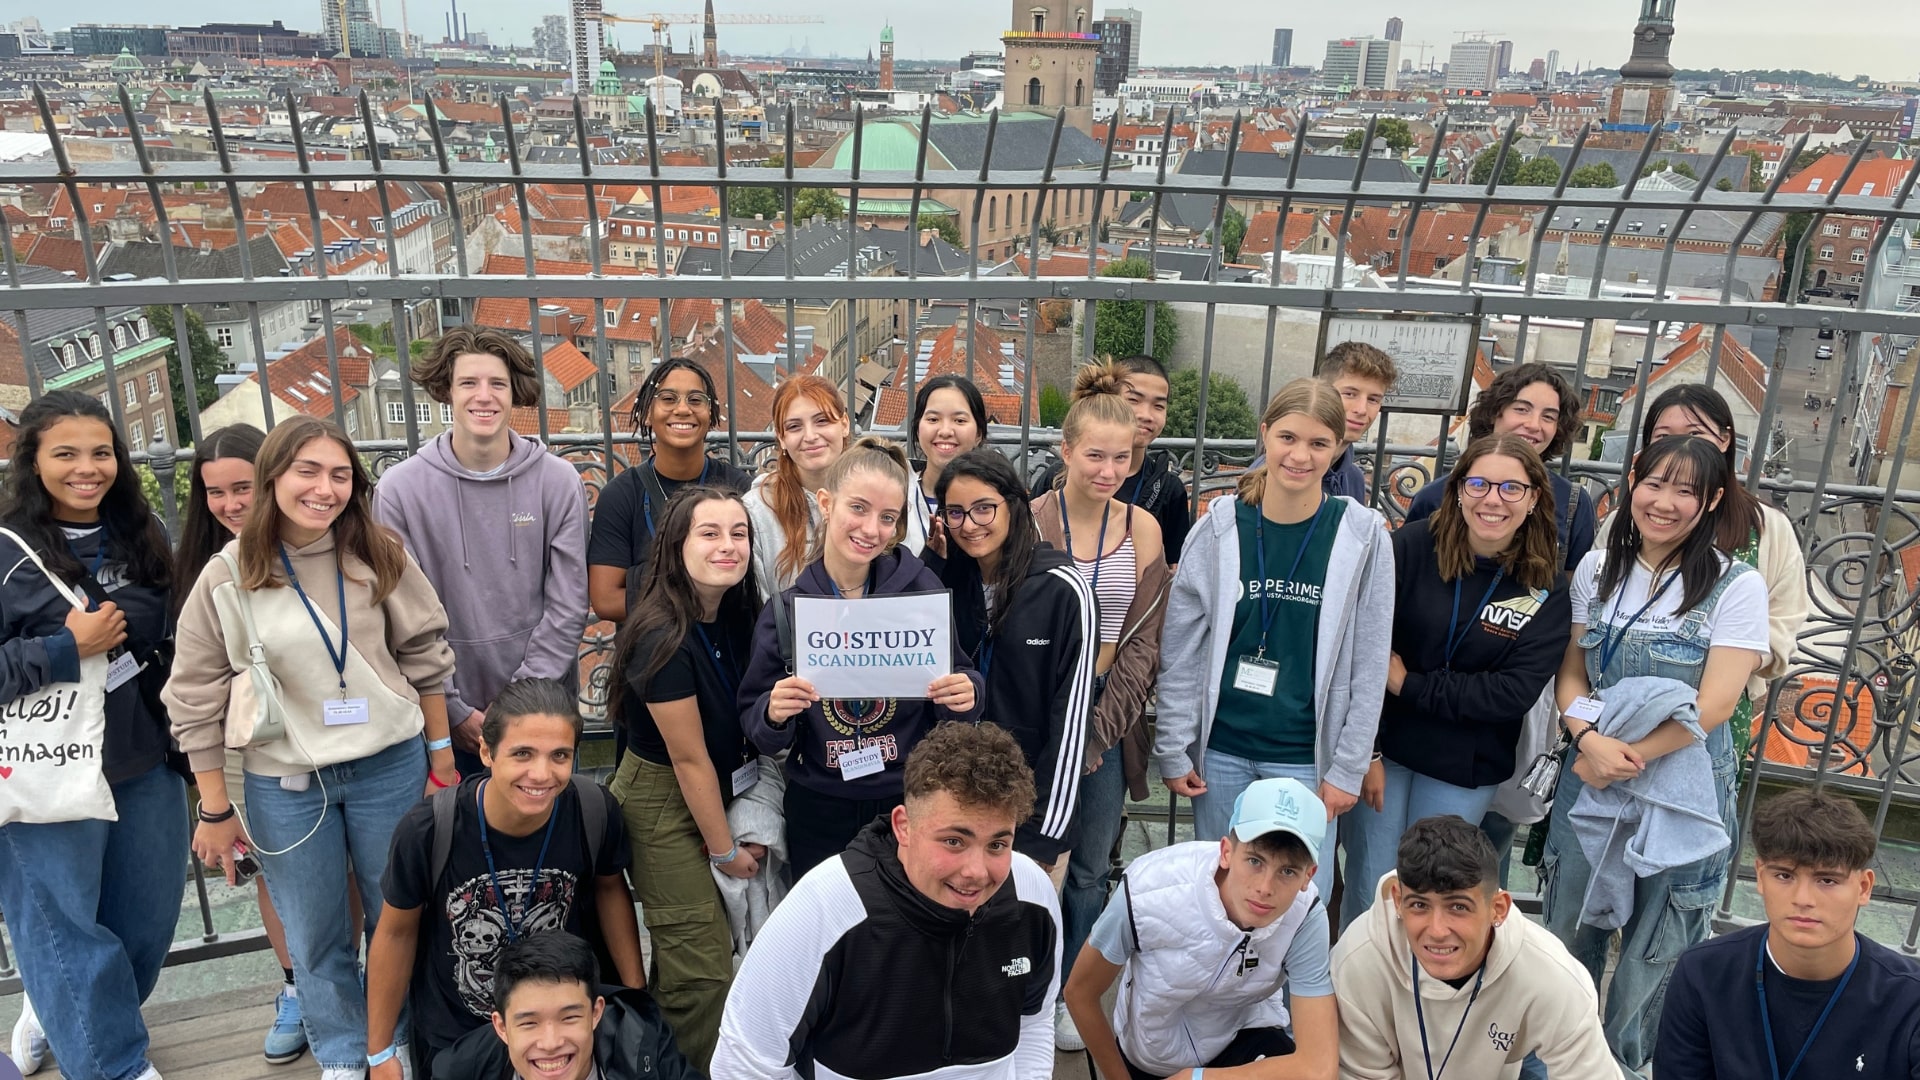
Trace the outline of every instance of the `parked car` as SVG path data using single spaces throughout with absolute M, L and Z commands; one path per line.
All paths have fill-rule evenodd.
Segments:
M 1821 339 L 1833 339 L 1835 335 L 1834 329 L 1830 327 L 1824 327 L 1818 330 L 1817 336 Z
M 1816 358 L 1823 360 L 1832 358 L 1834 354 L 1833 346 L 1823 345 L 1816 350 Z

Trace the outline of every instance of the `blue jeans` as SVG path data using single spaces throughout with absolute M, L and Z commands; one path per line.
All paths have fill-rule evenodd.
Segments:
M 1206 792 L 1192 800 L 1196 840 L 1217 841 L 1226 834 L 1237 797 L 1257 779 L 1288 777 L 1298 780 L 1317 795 L 1319 783 L 1316 766 L 1254 762 L 1210 749 L 1205 753 L 1202 777 L 1206 784 Z M 1336 856 L 1335 829 L 1331 822 L 1321 848 L 1314 881 L 1323 903 L 1330 902 Z
M 1102 753 L 1098 770 L 1081 778 L 1072 830 L 1073 846 L 1069 854 L 1062 899 L 1063 947 L 1061 983 L 1064 987 L 1078 954 L 1107 903 L 1113 845 L 1119 837 L 1126 794 L 1126 783 L 1122 747 L 1117 745 Z
M 155 985 L 173 939 L 186 877 L 189 834 L 184 781 L 164 765 L 111 786 L 119 819 L 42 824 L 13 823 L 0 828 L 0 908 L 9 924 L 23 982 L 64 1076 L 78 1080 L 129 1080 L 147 1069 L 148 1034 L 139 1009 Z
M 1346 853 L 1346 886 L 1339 915 L 1343 930 L 1373 905 L 1379 879 L 1395 868 L 1400 837 L 1411 824 L 1430 816 L 1455 815 L 1476 826 L 1488 810 L 1499 784 L 1475 788 L 1458 787 L 1415 772 L 1388 759 L 1383 759 L 1385 782 L 1382 812 L 1375 812 L 1362 801 L 1349 811 L 1341 827 Z
M 273 903 L 284 924 L 302 1004 L 303 1019 L 315 1059 L 321 1067 L 365 1070 L 367 1026 L 365 996 L 344 888 L 350 864 L 362 898 L 367 938 L 374 934 L 382 904 L 380 884 L 386 869 L 392 835 L 403 814 L 421 799 L 427 776 L 426 752 L 420 739 L 408 739 L 362 759 L 321 768 L 306 791 L 286 790 L 277 776 L 245 775 L 247 825 L 258 848 L 285 851 L 280 856 L 258 852 Z
M 1636 881 L 1633 913 L 1620 931 L 1619 957 L 1602 1009 L 1603 1031 L 1621 1066 L 1643 1075 L 1652 1057 L 1668 979 L 1681 952 L 1709 936 L 1714 908 L 1720 900 L 1729 866 L 1729 854 L 1722 852 Z M 1556 790 L 1541 868 L 1544 922 L 1600 985 L 1614 932 L 1580 923 L 1586 890 L 1594 873 L 1572 829 L 1569 815 L 1586 785 L 1572 770 L 1578 753 L 1571 750 L 1564 761 Z M 1708 734 L 1707 747 L 1713 758 L 1713 774 L 1723 824 L 1734 816 L 1734 765 L 1730 732 L 1724 723 Z

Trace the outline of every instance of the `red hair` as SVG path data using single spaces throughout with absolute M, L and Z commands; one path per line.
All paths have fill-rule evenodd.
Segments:
M 797 575 L 806 563 L 811 547 L 807 534 L 813 493 L 805 490 L 795 463 L 782 449 L 776 456 L 769 476 L 762 486 L 762 495 L 780 528 L 782 544 L 775 565 L 782 579 Z M 833 383 L 818 375 L 800 373 L 778 383 L 772 404 L 772 416 L 777 440 L 787 414 L 795 403 L 803 398 L 819 408 L 835 423 L 846 423 L 849 417 Z M 765 542 L 777 542 L 774 537 Z

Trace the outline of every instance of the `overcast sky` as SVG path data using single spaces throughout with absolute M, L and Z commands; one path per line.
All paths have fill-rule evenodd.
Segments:
M 1133 0 L 1144 16 L 1142 64 L 1247 64 L 1269 60 L 1273 28 L 1289 24 L 1295 30 L 1294 63 L 1319 65 L 1328 37 L 1383 33 L 1386 18 L 1398 14 L 1406 21 L 1403 56 L 1419 60 L 1418 42 L 1429 42 L 1441 59 L 1462 30 L 1513 40 L 1519 67 L 1557 47 L 1565 69 L 1580 65 L 1618 66 L 1628 55 L 1640 0 L 1601 0 L 1591 3 L 1542 3 L 1535 0 L 1349 0 L 1336 4 L 1284 4 L 1266 0 Z M 1673 59 L 1682 68 L 1794 68 L 1908 81 L 1920 79 L 1920 19 L 1911 0 L 1678 0 Z M 901 58 L 954 58 L 969 49 L 998 49 L 998 35 L 1011 21 L 1012 0 L 717 0 L 718 11 L 831 16 L 823 25 L 720 27 L 722 48 L 770 53 L 810 44 L 816 55 L 865 56 L 885 22 L 893 19 Z M 280 17 L 290 25 L 318 29 L 320 0 L 260 4 L 257 0 L 180 0 L 157 9 L 149 0 L 88 0 L 55 6 L 47 0 L 17 0 L 4 6 L 16 14 L 35 14 L 52 29 L 74 22 L 144 22 L 159 14 L 181 23 Z M 459 5 L 472 30 L 485 30 L 494 41 L 527 42 L 540 14 L 567 12 L 565 0 L 467 0 Z M 409 0 L 406 9 L 409 30 L 433 40 L 441 35 L 448 0 Z M 608 11 L 701 10 L 701 0 L 605 0 Z M 399 26 L 403 0 L 372 0 L 387 25 Z M 649 39 L 645 29 L 622 27 L 617 34 L 624 48 L 635 49 Z

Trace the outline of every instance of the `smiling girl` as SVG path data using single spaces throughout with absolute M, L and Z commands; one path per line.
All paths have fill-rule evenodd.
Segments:
M 1325 495 L 1321 480 L 1342 449 L 1347 417 L 1339 394 L 1325 382 L 1300 378 L 1280 389 L 1263 413 L 1260 428 L 1265 465 L 1242 476 L 1236 494 L 1215 499 L 1190 535 L 1170 594 L 1164 628 L 1154 755 L 1169 789 L 1193 799 L 1197 839 L 1215 840 L 1224 834 L 1236 796 L 1257 777 L 1292 776 L 1316 791 L 1332 819 L 1355 805 L 1372 755 L 1388 668 L 1393 614 L 1393 553 L 1382 515 L 1346 497 Z M 1330 895 L 1333 852 L 1323 851 L 1315 881 Z
M 326 1080 L 362 1076 L 367 1066 L 365 1002 L 344 888 L 352 865 L 371 934 L 382 904 L 379 888 L 395 826 L 424 790 L 457 784 L 443 694 L 454 658 L 445 640 L 446 616 L 431 586 L 394 535 L 375 522 L 370 505 L 371 481 L 346 435 L 333 425 L 307 416 L 282 421 L 266 439 L 256 460 L 256 497 L 240 536 L 224 550 L 238 562 L 237 581 L 224 557 L 207 564 L 179 617 L 178 662 L 163 694 L 177 741 L 190 760 L 201 795 L 194 850 L 206 865 L 233 873 L 235 846 L 245 837 L 260 861 L 286 930 L 312 1049 Z M 285 737 L 254 743 L 229 734 L 232 680 L 249 678 L 249 643 L 241 625 L 242 588 L 280 690 Z M 243 824 L 230 801 L 223 768 L 228 745 L 243 750 L 246 816 Z
M 950 374 L 928 379 L 919 389 L 910 423 L 914 446 L 924 459 L 917 474 L 911 476 L 907 529 L 903 543 L 914 555 L 920 555 L 933 533 L 938 506 L 934 493 L 944 467 L 958 456 L 984 444 L 989 420 L 983 394 L 969 378 Z
M 745 492 L 752 480 L 745 472 L 706 452 L 706 438 L 722 421 L 714 378 L 697 361 L 675 356 L 657 364 L 637 391 L 632 419 L 648 458 L 611 479 L 599 494 L 592 513 L 593 526 L 587 554 L 589 594 L 594 613 L 616 623 L 626 618 L 630 596 L 643 578 L 656 529 L 669 497 L 683 486 L 703 483 Z
M 744 501 L 759 541 L 752 553 L 760 601 L 791 586 L 807 563 L 822 524 L 816 493 L 823 487 L 826 472 L 845 450 L 852 433 L 847 412 L 833 385 L 820 376 L 802 374 L 781 381 L 775 393 L 771 414 L 776 418 L 778 451 L 773 463 L 755 479 Z
M 825 523 L 816 556 L 794 585 L 776 597 L 758 619 L 751 660 L 738 694 L 744 730 L 764 754 L 791 749 L 784 806 L 794 878 L 843 850 L 860 830 L 901 801 L 902 767 L 907 756 L 932 725 L 944 720 L 978 720 L 984 687 L 954 623 L 951 673 L 931 681 L 923 699 L 822 700 L 810 682 L 790 674 L 794 642 L 780 640 L 773 604 L 783 604 L 789 616 L 795 595 L 858 598 L 942 591 L 942 582 L 916 556 L 900 547 L 907 529 L 909 474 L 904 454 L 891 442 L 866 436 L 834 462 L 817 497 Z M 871 745 L 882 748 L 881 767 L 843 766 L 840 757 Z
M 94 764 L 110 789 L 116 820 L 14 821 L 0 826 L 0 903 L 30 1001 L 12 1043 L 22 1072 L 33 1073 L 50 1047 L 65 1076 L 92 1080 L 158 1077 L 147 1061 L 148 1039 L 139 1008 L 155 985 L 172 941 L 186 868 L 185 785 L 167 765 L 166 716 L 144 692 L 167 674 L 157 648 L 166 637 L 171 569 L 164 535 L 144 498 L 126 446 L 98 398 L 56 390 L 21 410 L 0 519 L 32 550 L 45 572 L 12 540 L 0 538 L 0 705 L 61 684 L 79 687 L 84 659 L 125 656 L 146 667 L 146 674 L 107 684 L 104 732 Z M 0 782 L 15 770 L 1 758 Z M 76 594 L 88 604 L 82 611 L 67 597 Z
M 1693 744 L 1695 735 L 1672 719 L 1631 745 L 1606 736 L 1588 718 L 1572 715 L 1577 702 L 1635 676 L 1658 676 L 1694 687 L 1723 828 L 1732 835 L 1735 763 L 1729 720 L 1752 672 L 1766 661 L 1769 649 L 1766 588 L 1759 572 L 1717 550 L 1715 541 L 1733 482 L 1725 455 L 1707 439 L 1687 436 L 1658 440 L 1641 452 L 1632 469 L 1628 528 L 1611 528 L 1604 547 L 1588 554 L 1574 576 L 1571 593 L 1571 639 L 1557 678 L 1556 695 L 1571 744 L 1561 766 L 1541 868 L 1545 922 L 1600 984 L 1614 931 L 1580 923 L 1593 867 L 1574 832 L 1571 814 L 1585 787 L 1600 788 L 1639 777 L 1648 762 Z M 1652 1056 L 1660 998 L 1679 952 L 1706 937 L 1730 861 L 1725 851 L 1633 880 L 1632 913 L 1620 929 L 1621 947 L 1604 1008 L 1603 1027 L 1616 1056 L 1629 1068 L 1641 1069 Z
M 1366 911 L 1376 896 L 1373 884 L 1394 867 L 1401 834 L 1415 821 L 1448 813 L 1479 824 L 1500 784 L 1514 773 L 1517 746 L 1527 712 L 1558 669 L 1570 635 L 1567 591 L 1559 582 L 1553 492 L 1546 469 L 1528 441 L 1516 435 L 1493 435 L 1471 442 L 1447 480 L 1447 494 L 1439 512 L 1393 533 L 1396 588 L 1393 646 L 1378 737 L 1382 757 L 1373 762 L 1347 831 L 1348 887 L 1340 915 L 1343 928 Z
M 639 606 L 618 637 L 614 670 L 622 673 L 610 707 L 627 729 L 629 749 L 610 787 L 624 813 L 634 848 L 632 879 L 652 940 L 657 975 L 651 989 L 690 1060 L 703 1071 L 711 1057 L 733 971 L 733 945 L 725 910 L 710 869 L 746 880 L 762 872 L 764 845 L 735 843 L 727 811 L 733 800 L 761 782 L 760 754 L 742 733 L 737 697 L 751 647 L 758 592 L 753 579 L 753 529 L 740 496 L 724 489 L 696 485 L 675 495 L 661 520 L 661 546 L 641 589 Z

